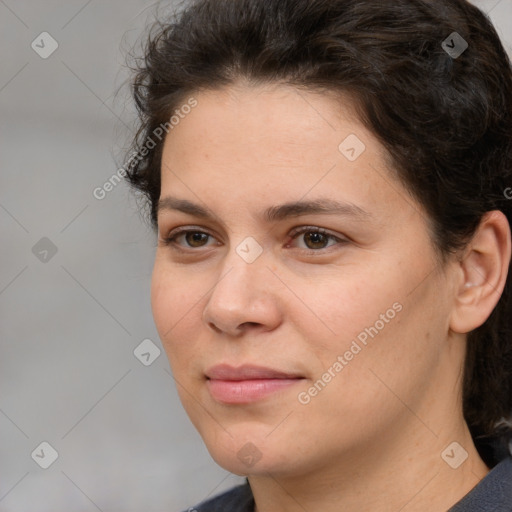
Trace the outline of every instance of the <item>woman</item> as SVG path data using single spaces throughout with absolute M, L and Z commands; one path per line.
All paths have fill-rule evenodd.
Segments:
M 510 62 L 491 23 L 477 8 L 462 0 L 198 0 L 152 33 L 133 86 L 141 120 L 128 173 L 129 182 L 148 199 L 150 218 L 158 235 L 151 296 L 154 318 L 184 406 L 214 460 L 225 469 L 247 477 L 246 484 L 190 509 L 201 511 L 512 511 L 512 463 L 507 446 L 511 431 L 512 385 L 511 301 L 510 296 L 512 149 L 512 72 Z

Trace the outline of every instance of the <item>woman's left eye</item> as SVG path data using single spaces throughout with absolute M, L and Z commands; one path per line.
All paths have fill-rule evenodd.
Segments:
M 294 231 L 291 235 L 293 240 L 298 239 L 303 241 L 306 247 L 298 247 L 305 250 L 315 250 L 324 249 L 338 243 L 344 243 L 348 241 L 338 237 L 321 228 L 311 227 L 304 227 Z M 333 241 L 334 243 L 329 244 L 329 241 Z

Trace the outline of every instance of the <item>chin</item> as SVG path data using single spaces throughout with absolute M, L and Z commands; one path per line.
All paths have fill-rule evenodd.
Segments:
M 276 475 L 296 474 L 301 464 L 297 458 L 301 453 L 295 449 L 284 438 L 273 434 L 268 437 L 268 428 L 263 429 L 251 428 L 246 427 L 243 432 L 230 428 L 231 437 L 224 430 L 220 436 L 203 436 L 203 440 L 210 455 L 217 464 L 226 470 L 239 476 L 260 475 L 264 476 L 269 474 Z
M 219 466 L 228 471 L 239 476 L 260 475 L 276 474 L 281 473 L 285 470 L 283 463 L 279 463 L 277 459 L 267 453 L 248 450 L 244 453 L 222 452 L 216 448 L 212 448 L 209 452 L 213 459 Z
M 206 429 L 199 432 L 210 455 L 218 465 L 235 474 L 243 476 L 249 474 L 272 471 L 277 459 L 283 457 L 276 457 L 276 445 L 264 437 L 268 434 L 268 429 L 254 428 L 245 425 L 243 429 L 228 425 L 225 430 L 217 425 L 213 426 L 209 425 Z

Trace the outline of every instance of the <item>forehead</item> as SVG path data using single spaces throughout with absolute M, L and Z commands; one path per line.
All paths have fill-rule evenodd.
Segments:
M 313 200 L 320 195 L 353 204 L 373 203 L 372 210 L 377 210 L 385 203 L 390 205 L 408 195 L 398 182 L 389 187 L 390 173 L 387 165 L 386 152 L 375 137 L 357 117 L 350 96 L 336 96 L 332 93 L 305 91 L 289 86 L 275 84 L 271 86 L 252 86 L 238 85 L 220 90 L 199 92 L 193 95 L 197 103 L 166 136 L 162 158 L 162 197 L 171 193 L 174 197 L 217 205 L 233 205 L 233 209 L 256 204 L 261 212 L 263 204 L 270 206 L 275 204 L 278 196 L 280 204 L 305 198 Z
M 325 137 L 325 131 L 340 132 L 348 128 L 355 130 L 365 139 L 374 138 L 359 120 L 355 110 L 355 99 L 347 93 L 341 94 L 333 91 L 305 90 L 284 84 L 252 85 L 237 83 L 221 89 L 200 91 L 193 94 L 197 105 L 185 115 L 181 115 L 179 125 L 174 126 L 166 141 L 166 146 L 172 143 L 178 133 L 180 138 L 196 137 L 203 140 L 219 139 L 241 145 L 248 143 L 251 136 L 272 139 L 277 137 L 300 141 L 312 141 L 316 137 Z M 322 145 L 327 148 L 327 141 Z
M 204 91 L 194 94 L 196 106 L 179 120 L 166 137 L 163 152 L 163 163 L 168 165 L 172 162 L 188 163 L 193 160 L 195 165 L 204 163 L 214 167 L 225 163 L 227 167 L 256 170 L 261 177 L 268 170 L 275 180 L 285 176 L 279 172 L 286 169 L 288 176 L 295 169 L 304 168 L 316 161 L 320 167 L 328 158 L 333 165 L 343 156 L 355 167 L 362 163 L 355 160 L 364 152 L 373 155 L 374 159 L 383 160 L 385 150 L 359 120 L 354 111 L 354 103 L 350 97 L 336 97 L 334 93 L 305 91 L 287 85 L 247 86 L 238 84 L 220 90 Z M 244 178 L 251 179 L 247 173 Z

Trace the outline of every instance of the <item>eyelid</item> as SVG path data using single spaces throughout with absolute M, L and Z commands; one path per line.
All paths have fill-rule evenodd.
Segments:
M 340 241 L 344 240 L 348 241 L 347 237 L 342 237 L 324 228 L 316 226 L 308 225 L 304 225 L 293 229 L 290 233 L 291 238 L 292 237 L 296 236 L 305 232 L 317 232 L 336 239 Z
M 190 225 L 186 225 L 184 226 L 179 226 L 173 229 L 167 233 L 164 238 L 168 238 L 173 236 L 191 231 L 194 232 L 199 232 L 207 234 L 211 236 L 215 236 L 210 231 L 205 228 L 201 226 Z

